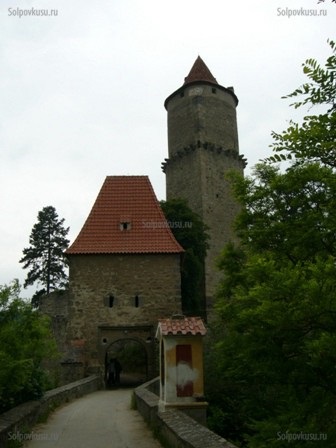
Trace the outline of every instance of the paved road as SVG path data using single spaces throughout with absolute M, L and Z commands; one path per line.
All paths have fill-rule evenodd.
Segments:
M 132 393 L 132 389 L 118 389 L 116 390 L 98 391 L 73 401 L 56 409 L 45 424 L 40 424 L 34 427 L 32 434 L 34 440 L 25 443 L 24 447 L 31 448 L 162 448 L 160 444 L 154 437 L 141 416 L 136 410 L 132 410 L 130 406 Z

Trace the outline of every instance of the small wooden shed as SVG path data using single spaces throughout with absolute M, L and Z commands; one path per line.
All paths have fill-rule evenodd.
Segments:
M 204 399 L 203 351 L 203 338 L 206 334 L 206 329 L 202 320 L 200 317 L 186 317 L 182 315 L 175 315 L 167 319 L 159 319 L 156 337 L 159 341 L 160 347 L 160 410 L 163 411 L 167 408 L 180 408 L 200 422 L 205 423 L 205 414 L 207 404 Z

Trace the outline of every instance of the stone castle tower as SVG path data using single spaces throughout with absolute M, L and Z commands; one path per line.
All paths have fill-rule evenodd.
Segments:
M 233 228 L 233 222 L 237 214 L 239 207 L 231 192 L 229 183 L 225 176 L 227 172 L 233 169 L 242 174 L 246 164 L 245 160 L 239 153 L 236 111 L 238 100 L 232 87 L 226 88 L 219 84 L 201 58 L 198 57 L 185 80 L 183 85 L 170 95 L 165 101 L 165 105 L 168 115 L 168 146 L 169 158 L 162 164 L 162 168 L 166 175 L 167 200 L 178 198 L 186 199 L 191 209 L 200 215 L 204 222 L 209 228 L 208 232 L 210 237 L 209 248 L 205 264 L 205 281 L 206 305 L 207 311 L 211 308 L 220 273 L 216 270 L 216 260 L 220 252 L 228 241 L 234 239 Z

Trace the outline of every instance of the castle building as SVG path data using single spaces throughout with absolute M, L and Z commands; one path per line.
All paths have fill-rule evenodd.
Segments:
M 69 263 L 69 292 L 64 296 L 54 297 L 50 296 L 40 307 L 41 311 L 52 315 L 54 327 L 58 325 L 58 339 L 63 353 L 62 368 L 63 383 L 91 373 L 103 372 L 111 358 L 123 356 L 123 375 L 134 373 L 136 363 L 141 372 L 143 381 L 154 376 L 159 371 L 155 353 L 156 347 L 154 340 L 158 319 L 181 312 L 181 291 L 180 260 L 183 249 L 176 241 L 169 227 L 147 176 L 107 176 L 89 215 L 77 237 L 66 252 Z M 128 343 L 128 356 L 125 349 Z
M 126 376 L 127 364 L 133 372 L 137 366 L 145 381 L 158 373 L 158 347 L 155 343 L 155 332 L 159 319 L 169 319 L 172 315 L 181 313 L 181 257 L 184 251 L 175 239 L 167 223 L 147 176 L 107 176 L 88 217 L 77 237 L 66 252 L 69 263 L 69 291 L 50 295 L 41 300 L 40 311 L 51 316 L 54 330 L 62 356 L 62 382 L 65 383 L 95 372 L 106 373 L 109 360 L 118 358 L 123 364 L 122 377 Z M 226 243 L 234 238 L 233 221 L 239 209 L 231 193 L 226 174 L 233 169 L 242 174 L 246 161 L 239 154 L 236 115 L 237 98 L 233 90 L 219 85 L 203 61 L 198 57 L 183 85 L 166 99 L 165 104 L 168 114 L 168 145 L 169 157 L 163 164 L 167 187 L 167 199 L 184 198 L 209 228 L 210 244 L 205 265 L 206 308 L 210 311 L 219 277 L 215 265 L 216 259 Z
M 239 210 L 239 206 L 234 198 L 226 174 L 233 169 L 242 174 L 246 163 L 245 159 L 239 153 L 236 108 L 238 104 L 238 99 L 232 87 L 225 88 L 218 83 L 202 59 L 198 57 L 184 81 L 184 84 L 169 96 L 164 102 L 168 118 L 168 149 L 169 157 L 162 163 L 162 168 L 166 176 L 167 201 L 174 198 L 182 198 L 186 200 L 191 209 L 199 215 L 208 227 L 209 241 L 209 247 L 205 263 L 205 283 L 206 307 L 208 311 L 212 308 L 213 301 L 220 275 L 216 267 L 216 261 L 225 244 L 234 239 L 233 222 Z

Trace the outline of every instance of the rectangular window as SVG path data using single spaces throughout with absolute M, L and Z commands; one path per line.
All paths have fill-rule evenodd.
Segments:
M 120 230 L 124 231 L 126 230 L 130 230 L 131 228 L 131 223 L 129 222 L 127 222 L 123 221 L 125 222 L 120 222 Z

